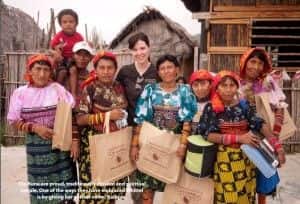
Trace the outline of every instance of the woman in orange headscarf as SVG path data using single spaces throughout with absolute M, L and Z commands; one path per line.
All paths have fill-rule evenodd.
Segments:
M 250 107 L 248 102 L 244 100 L 239 100 L 237 96 L 239 85 L 239 77 L 233 72 L 224 70 L 219 72 L 214 78 L 212 95 L 211 100 L 205 107 L 198 126 L 198 133 L 202 135 L 209 141 L 218 144 L 217 156 L 214 168 L 215 196 L 215 203 L 237 203 L 242 204 L 255 203 L 256 188 L 255 167 L 250 161 L 240 148 L 240 144 L 258 145 L 259 139 L 253 132 L 262 132 L 266 135 L 272 135 L 263 123 L 262 119 L 257 117 Z
M 13 93 L 10 99 L 10 104 L 7 118 L 10 124 L 16 129 L 25 133 L 27 161 L 27 168 L 31 203 L 73 203 L 72 199 L 75 193 L 64 191 L 67 189 L 77 191 L 70 186 L 52 185 L 53 184 L 59 184 L 76 182 L 76 177 L 73 172 L 72 157 L 77 160 L 78 154 L 78 138 L 73 138 L 71 153 L 66 151 L 61 151 L 57 149 L 52 149 L 53 128 L 57 103 L 62 100 L 72 105 L 75 105 L 72 95 L 60 85 L 51 79 L 53 69 L 51 60 L 45 54 L 37 54 L 29 57 L 26 69 L 25 78 L 29 83 L 16 89 Z
M 211 89 L 212 87 L 213 78 L 212 74 L 208 71 L 204 69 L 200 69 L 192 73 L 191 77 L 190 75 L 189 83 L 195 96 L 196 96 L 197 102 L 197 112 L 194 116 L 192 120 L 192 134 L 196 134 L 197 129 L 200 118 L 206 105 L 210 100 Z
M 285 96 L 282 91 L 277 84 L 270 75 L 272 68 L 270 59 L 268 55 L 264 49 L 258 48 L 251 48 L 245 52 L 241 58 L 240 62 L 241 92 L 242 97 L 243 97 L 249 101 L 251 106 L 256 110 L 255 99 L 255 95 L 262 93 L 268 93 L 270 101 L 271 106 L 275 116 L 275 122 L 272 130 L 274 136 L 270 141 L 274 148 L 278 154 L 279 160 L 281 165 L 285 163 L 285 154 L 283 148 L 280 143 L 278 139 L 280 133 L 284 115 L 283 108 L 288 105 L 284 102 Z M 264 195 L 260 192 L 258 199 L 260 204 L 266 203 L 266 199 Z M 276 188 L 272 191 L 267 193 L 270 194 L 276 192 Z
M 127 106 L 127 102 L 122 85 L 113 79 L 117 70 L 117 62 L 116 57 L 112 52 L 101 51 L 95 55 L 92 61 L 94 69 L 89 78 L 85 80 L 82 87 L 83 89 L 81 98 L 79 104 L 77 116 L 77 124 L 82 127 L 81 136 L 80 141 L 81 139 L 79 166 L 80 181 L 85 184 L 80 193 L 80 203 L 88 204 L 91 203 L 100 203 L 102 204 L 115 203 L 115 197 L 120 197 L 125 196 L 126 184 L 124 179 L 117 182 L 122 183 L 125 185 L 116 185 L 113 183 L 105 187 L 92 184 L 91 181 L 91 169 L 89 143 L 88 137 L 92 135 L 105 133 L 103 129 L 106 112 L 110 112 L 110 131 L 115 131 L 127 126 L 126 116 L 127 114 L 125 110 Z

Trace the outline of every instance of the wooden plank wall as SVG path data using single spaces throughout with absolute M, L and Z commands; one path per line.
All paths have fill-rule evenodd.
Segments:
M 247 49 L 250 43 L 249 40 L 249 24 L 247 19 L 239 19 L 237 20 L 210 20 L 210 28 L 208 34 L 208 60 L 209 70 L 215 72 L 225 68 L 231 70 L 238 72 L 238 67 L 240 55 Z
M 297 128 L 297 130 L 294 136 L 284 141 L 284 143 L 289 151 L 292 152 L 300 152 L 300 80 L 291 80 L 293 81 L 285 82 L 284 85 L 284 91 L 287 97 L 287 101 L 289 105 L 289 111 L 294 121 Z
M 213 6 L 230 6 L 228 5 L 237 6 L 252 6 L 269 5 L 294 5 L 299 4 L 299 0 L 214 0 L 213 2 Z
M 5 102 L 5 110 L 4 114 L 5 120 L 5 144 L 10 145 L 23 143 L 24 141 L 24 136 L 23 134 L 12 129 L 8 124 L 6 118 L 8 111 L 9 104 L 10 100 L 10 97 L 14 90 L 20 86 L 25 84 L 24 77 L 25 72 L 26 68 L 26 63 L 28 56 L 29 56 L 34 53 L 30 52 L 8 52 L 10 53 L 5 53 L 7 62 L 4 71 L 4 86 L 5 94 L 4 92 Z

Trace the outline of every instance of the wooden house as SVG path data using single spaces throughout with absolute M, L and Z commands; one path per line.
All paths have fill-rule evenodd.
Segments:
M 300 0 L 200 0 L 182 0 L 187 9 L 192 12 L 192 17 L 200 22 L 199 27 L 201 26 L 200 63 L 201 66 L 215 72 L 225 68 L 238 71 L 240 58 L 241 54 L 250 47 L 261 47 L 267 50 L 271 57 L 273 69 L 286 70 L 292 78 L 294 73 L 300 70 Z M 285 83 L 283 88 L 287 96 L 287 101 L 289 104 L 289 109 L 295 122 L 297 127 L 300 127 L 300 80 L 292 80 Z M 285 142 L 291 144 L 300 144 L 300 130 L 298 129 L 296 136 Z

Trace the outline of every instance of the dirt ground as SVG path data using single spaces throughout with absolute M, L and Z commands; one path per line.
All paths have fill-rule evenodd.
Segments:
M 29 198 L 28 193 L 26 193 L 27 188 L 26 187 L 27 176 L 26 175 L 26 160 L 25 149 L 23 145 L 18 147 L 1 147 L 1 204 L 10 204 L 14 203 L 23 204 L 29 204 Z M 272 198 L 268 198 L 268 204 L 300 204 L 300 153 L 296 154 L 289 154 L 287 157 L 287 162 L 285 166 L 279 170 L 281 181 L 279 185 L 278 190 L 277 197 L 273 200 Z M 115 204 L 131 204 L 132 202 L 128 193 L 125 200 L 119 201 Z M 155 197 L 154 203 L 159 204 L 162 196 L 159 192 Z

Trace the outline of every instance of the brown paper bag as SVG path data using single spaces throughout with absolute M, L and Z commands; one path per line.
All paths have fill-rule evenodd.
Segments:
M 272 131 L 274 123 L 275 120 L 274 113 L 271 108 L 270 103 L 269 97 L 267 93 L 263 93 L 261 94 L 260 94 L 255 97 L 256 105 L 257 112 L 260 117 L 264 119 L 269 126 Z M 286 108 L 284 108 L 284 119 L 281 131 L 279 137 L 281 141 L 289 138 L 293 136 L 297 129 L 294 122 Z
M 116 181 L 129 175 L 136 169 L 135 165 L 130 161 L 130 148 L 132 132 L 132 127 L 127 127 L 122 129 L 114 132 L 109 132 L 109 112 L 105 116 L 105 126 L 104 124 L 105 133 L 97 135 L 89 136 L 90 155 L 91 165 L 91 170 L 92 182 L 97 183 L 107 183 Z
M 182 168 L 181 173 L 178 182 L 174 184 L 170 184 L 166 185 L 165 190 L 163 194 L 162 203 L 165 204 L 197 204 L 201 203 L 206 204 L 212 204 L 214 199 L 214 183 L 212 179 L 208 178 L 200 178 L 194 177 L 190 175 L 183 169 Z
M 139 158 L 136 163 L 137 167 L 140 171 L 145 173 L 163 182 L 168 183 L 175 183 L 178 179 L 182 162 L 180 158 L 176 154 L 177 149 L 179 146 L 179 136 L 160 129 L 147 122 L 144 122 L 141 129 L 140 136 L 140 145 Z
M 62 100 L 60 100 L 57 105 L 56 113 L 55 117 L 54 126 L 54 134 L 52 140 L 52 149 L 56 149 L 55 148 L 59 149 L 63 151 L 68 151 L 71 149 L 72 139 L 72 109 L 71 105 L 66 102 Z

